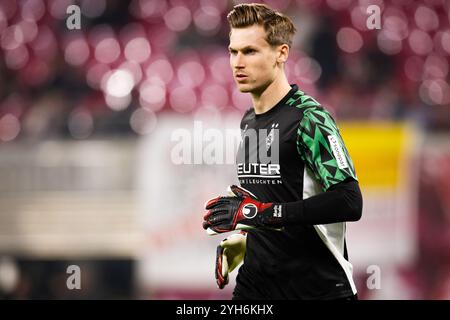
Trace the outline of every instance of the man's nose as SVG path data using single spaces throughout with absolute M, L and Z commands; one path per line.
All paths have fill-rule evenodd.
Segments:
M 241 69 L 245 67 L 245 63 L 243 55 L 241 53 L 237 53 L 237 54 L 234 61 L 234 67 L 237 69 Z

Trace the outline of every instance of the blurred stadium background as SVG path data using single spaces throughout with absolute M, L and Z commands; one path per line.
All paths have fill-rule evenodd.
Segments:
M 216 289 L 213 271 L 216 245 L 224 237 L 208 237 L 201 228 L 204 201 L 237 181 L 233 164 L 208 164 L 203 161 L 179 165 L 173 162 L 174 132 L 191 132 L 193 151 L 209 142 L 204 130 L 217 129 L 224 133 L 237 128 L 243 111 L 250 106 L 250 98 L 235 89 L 228 63 L 228 29 L 226 14 L 237 1 L 189 0 L 79 0 L 4 0 L 0 2 L 0 297 L 10 299 L 229 299 L 233 283 L 222 291 Z M 268 4 L 292 17 L 299 31 L 287 66 L 288 78 L 327 107 L 336 118 L 354 160 L 365 197 L 363 220 L 348 225 L 348 246 L 361 299 L 450 299 L 450 2 L 446 0 L 270 0 Z M 67 290 L 67 266 L 75 264 L 81 268 L 81 290 Z M 381 10 L 381 30 L 367 30 L 368 5 L 377 5 Z M 74 3 L 81 8 L 81 30 L 67 29 L 68 7 Z M 380 270 L 380 282 L 373 280 Z

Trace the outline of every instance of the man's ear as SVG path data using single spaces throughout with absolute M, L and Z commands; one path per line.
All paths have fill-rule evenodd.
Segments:
M 279 46 L 277 52 L 277 63 L 286 63 L 287 59 L 289 55 L 289 47 L 287 44 L 283 44 Z

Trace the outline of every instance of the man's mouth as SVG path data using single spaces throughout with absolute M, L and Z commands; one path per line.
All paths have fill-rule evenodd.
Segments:
M 241 81 L 247 78 L 248 78 L 248 76 L 243 74 L 236 74 L 235 78 L 239 81 Z

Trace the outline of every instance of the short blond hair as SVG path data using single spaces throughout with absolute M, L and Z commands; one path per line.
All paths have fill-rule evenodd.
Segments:
M 249 4 L 239 4 L 235 6 L 231 12 L 227 15 L 227 19 L 231 28 L 245 28 L 256 24 L 263 26 L 266 33 L 266 41 L 272 46 L 277 46 L 283 44 L 287 44 L 290 48 L 292 45 L 292 40 L 294 35 L 297 31 L 291 19 L 283 14 L 275 11 L 266 5 L 262 4 L 253 3 Z

